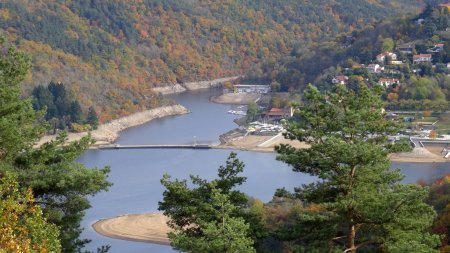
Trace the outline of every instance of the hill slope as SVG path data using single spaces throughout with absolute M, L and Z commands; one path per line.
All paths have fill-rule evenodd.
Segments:
M 51 80 L 63 82 L 73 90 L 84 107 L 94 105 L 98 107 L 103 121 L 141 109 L 160 105 L 162 99 L 153 93 L 151 88 L 186 81 L 203 80 L 244 73 L 257 63 L 274 61 L 280 57 L 315 43 L 333 38 L 341 33 L 361 28 L 369 23 L 406 12 L 415 12 L 422 5 L 420 0 L 371 0 L 327 0 L 307 1 L 287 0 L 282 2 L 267 0 L 228 0 L 224 1 L 174 0 L 113 0 L 109 1 L 91 0 L 58 1 L 54 0 L 5 0 L 0 3 L 0 27 L 14 43 L 33 56 L 34 69 L 27 81 L 28 87 L 47 83 Z

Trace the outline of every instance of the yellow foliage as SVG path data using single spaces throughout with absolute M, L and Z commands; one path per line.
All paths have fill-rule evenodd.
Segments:
M 9 173 L 0 177 L 0 252 L 42 253 L 51 252 L 61 252 L 60 243 L 57 238 L 59 234 L 56 225 L 48 224 L 42 214 L 41 208 L 34 204 L 34 199 L 30 189 L 24 193 L 20 191 L 17 183 Z
M 430 117 L 432 114 L 432 112 L 430 111 L 425 111 L 421 114 L 425 117 Z
M 429 135 L 429 138 L 434 139 L 436 139 L 438 137 L 438 133 L 436 131 L 432 130 Z
M 323 210 L 322 206 L 318 204 L 313 203 L 311 204 L 307 207 L 306 208 L 305 210 L 309 212 L 315 212 L 313 213 L 321 212 Z
M 83 132 L 85 132 L 91 130 L 91 125 L 87 124 L 83 124 L 73 123 L 72 122 L 71 127 L 73 131 L 78 133 Z

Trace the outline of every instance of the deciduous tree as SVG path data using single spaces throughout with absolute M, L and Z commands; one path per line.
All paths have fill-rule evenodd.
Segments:
M 19 186 L 12 173 L 0 174 L 0 252 L 21 252 L 26 253 L 39 252 L 61 252 L 61 245 L 58 238 L 59 234 L 58 228 L 54 225 L 47 222 L 42 213 L 41 207 L 34 203 L 33 195 L 31 189 L 25 192 L 19 189 Z M 5 166 L 5 164 L 0 163 L 0 166 Z

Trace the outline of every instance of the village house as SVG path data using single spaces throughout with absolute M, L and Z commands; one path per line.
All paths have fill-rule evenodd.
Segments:
M 335 84 L 347 84 L 348 80 L 349 80 L 348 76 L 342 75 L 338 75 L 340 76 L 337 76 L 332 79 L 332 83 Z
M 414 44 L 412 43 L 404 43 L 406 44 L 398 45 L 396 48 L 396 50 L 402 53 L 408 54 L 412 54 L 414 49 Z
M 427 52 L 432 53 L 438 53 L 442 51 L 443 51 L 444 48 L 444 44 L 443 43 L 438 43 L 440 44 L 436 44 L 434 47 L 427 49 Z
M 294 115 L 294 111 L 292 107 L 290 105 L 289 107 L 283 108 L 273 108 L 269 111 L 263 114 L 265 119 L 271 121 L 279 121 L 279 120 L 292 117 Z
M 378 84 L 384 86 L 384 87 L 388 87 L 394 84 L 398 84 L 399 83 L 399 79 L 393 78 L 380 78 L 378 82 Z
M 432 60 L 432 55 L 430 54 L 417 54 L 419 55 L 414 55 L 413 58 L 413 63 L 415 64 L 427 62 L 431 62 Z
M 240 84 L 236 84 L 238 85 L 234 85 L 234 93 L 250 93 L 265 94 L 270 92 L 271 90 L 270 85 L 254 85 Z
M 378 62 L 383 64 L 384 63 L 385 63 L 387 57 L 389 57 L 388 59 L 392 60 L 393 61 L 397 60 L 397 55 L 395 53 L 389 52 L 384 52 L 386 53 L 382 53 L 376 56 L 377 63 Z
M 382 67 L 378 64 L 370 64 L 365 68 L 371 73 L 378 73 L 384 69 L 383 67 Z

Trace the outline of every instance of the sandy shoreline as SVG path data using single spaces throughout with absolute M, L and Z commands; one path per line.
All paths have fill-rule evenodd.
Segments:
M 95 145 L 109 144 L 114 142 L 119 136 L 121 131 L 136 126 L 146 123 L 154 119 L 170 116 L 186 114 L 190 111 L 184 107 L 180 105 L 172 105 L 170 106 L 166 106 L 135 113 L 131 115 L 114 120 L 105 124 L 100 125 L 97 130 L 91 131 L 90 133 L 92 137 L 96 141 Z M 83 137 L 87 136 L 90 132 L 85 132 L 81 133 L 68 133 L 68 142 L 71 142 L 79 140 Z M 46 142 L 53 141 L 56 137 L 56 135 L 47 135 L 42 138 L 35 146 L 39 146 Z
M 275 152 L 274 149 L 276 145 L 284 144 L 288 144 L 296 148 L 307 148 L 310 146 L 303 142 L 289 140 L 284 138 L 281 133 L 274 136 L 264 136 L 252 135 L 242 136 L 223 138 L 221 139 L 222 143 L 214 148 L 225 149 L 230 149 L 250 151 L 261 152 Z
M 221 136 L 221 144 L 214 147 L 214 148 L 262 152 L 274 152 L 274 146 L 282 144 L 288 144 L 296 148 L 307 148 L 310 146 L 303 142 L 288 140 L 284 138 L 281 133 L 275 136 L 268 136 L 248 135 L 244 136 L 243 132 L 237 129 Z M 410 152 L 395 153 L 390 155 L 390 160 L 396 162 L 423 163 L 431 163 L 435 162 L 437 163 L 450 162 L 450 159 L 445 159 L 443 154 L 440 154 L 442 147 L 426 147 L 424 148 L 415 148 Z
M 247 105 L 251 102 L 254 102 L 258 100 L 261 96 L 260 94 L 248 93 L 229 93 L 218 96 L 210 98 L 212 102 L 224 104 L 246 105 Z
M 158 244 L 169 245 L 169 239 L 167 235 L 171 230 L 167 225 L 168 218 L 160 213 L 149 213 L 145 214 L 135 214 L 123 215 L 98 221 L 92 225 L 93 229 L 98 233 L 105 236 L 117 239 L 154 243 Z
M 241 78 L 241 76 L 232 76 L 230 77 L 225 77 L 212 80 L 204 81 L 189 82 L 183 83 L 177 83 L 172 85 L 168 85 L 161 87 L 157 87 L 153 88 L 153 91 L 164 95 L 178 93 L 183 92 L 189 90 L 194 90 L 207 89 L 213 87 L 217 87 L 224 83 L 228 81 L 233 81 L 239 78 Z
M 429 149 L 431 148 L 415 148 L 410 152 L 404 152 L 392 154 L 390 156 L 390 160 L 396 162 L 422 163 L 441 163 L 450 162 L 450 159 L 445 158 L 441 155 L 436 154 L 436 152 L 431 152 Z
M 166 234 L 171 231 L 167 224 L 168 218 L 160 213 L 148 213 L 146 214 L 136 214 L 124 215 L 107 219 L 101 220 L 92 225 L 95 231 L 100 234 L 109 237 L 119 239 L 169 245 L 169 240 Z M 308 144 L 297 141 L 286 140 L 281 134 L 274 136 L 258 136 L 254 135 L 240 136 L 235 136 L 229 133 L 229 137 L 225 139 L 225 142 L 213 148 L 234 149 L 262 152 L 274 152 L 274 146 L 281 144 L 289 144 L 297 148 L 309 148 Z M 445 162 L 449 161 L 439 156 L 438 148 L 432 152 L 425 148 L 415 148 L 412 152 L 393 154 L 390 159 L 393 161 L 417 163 Z

